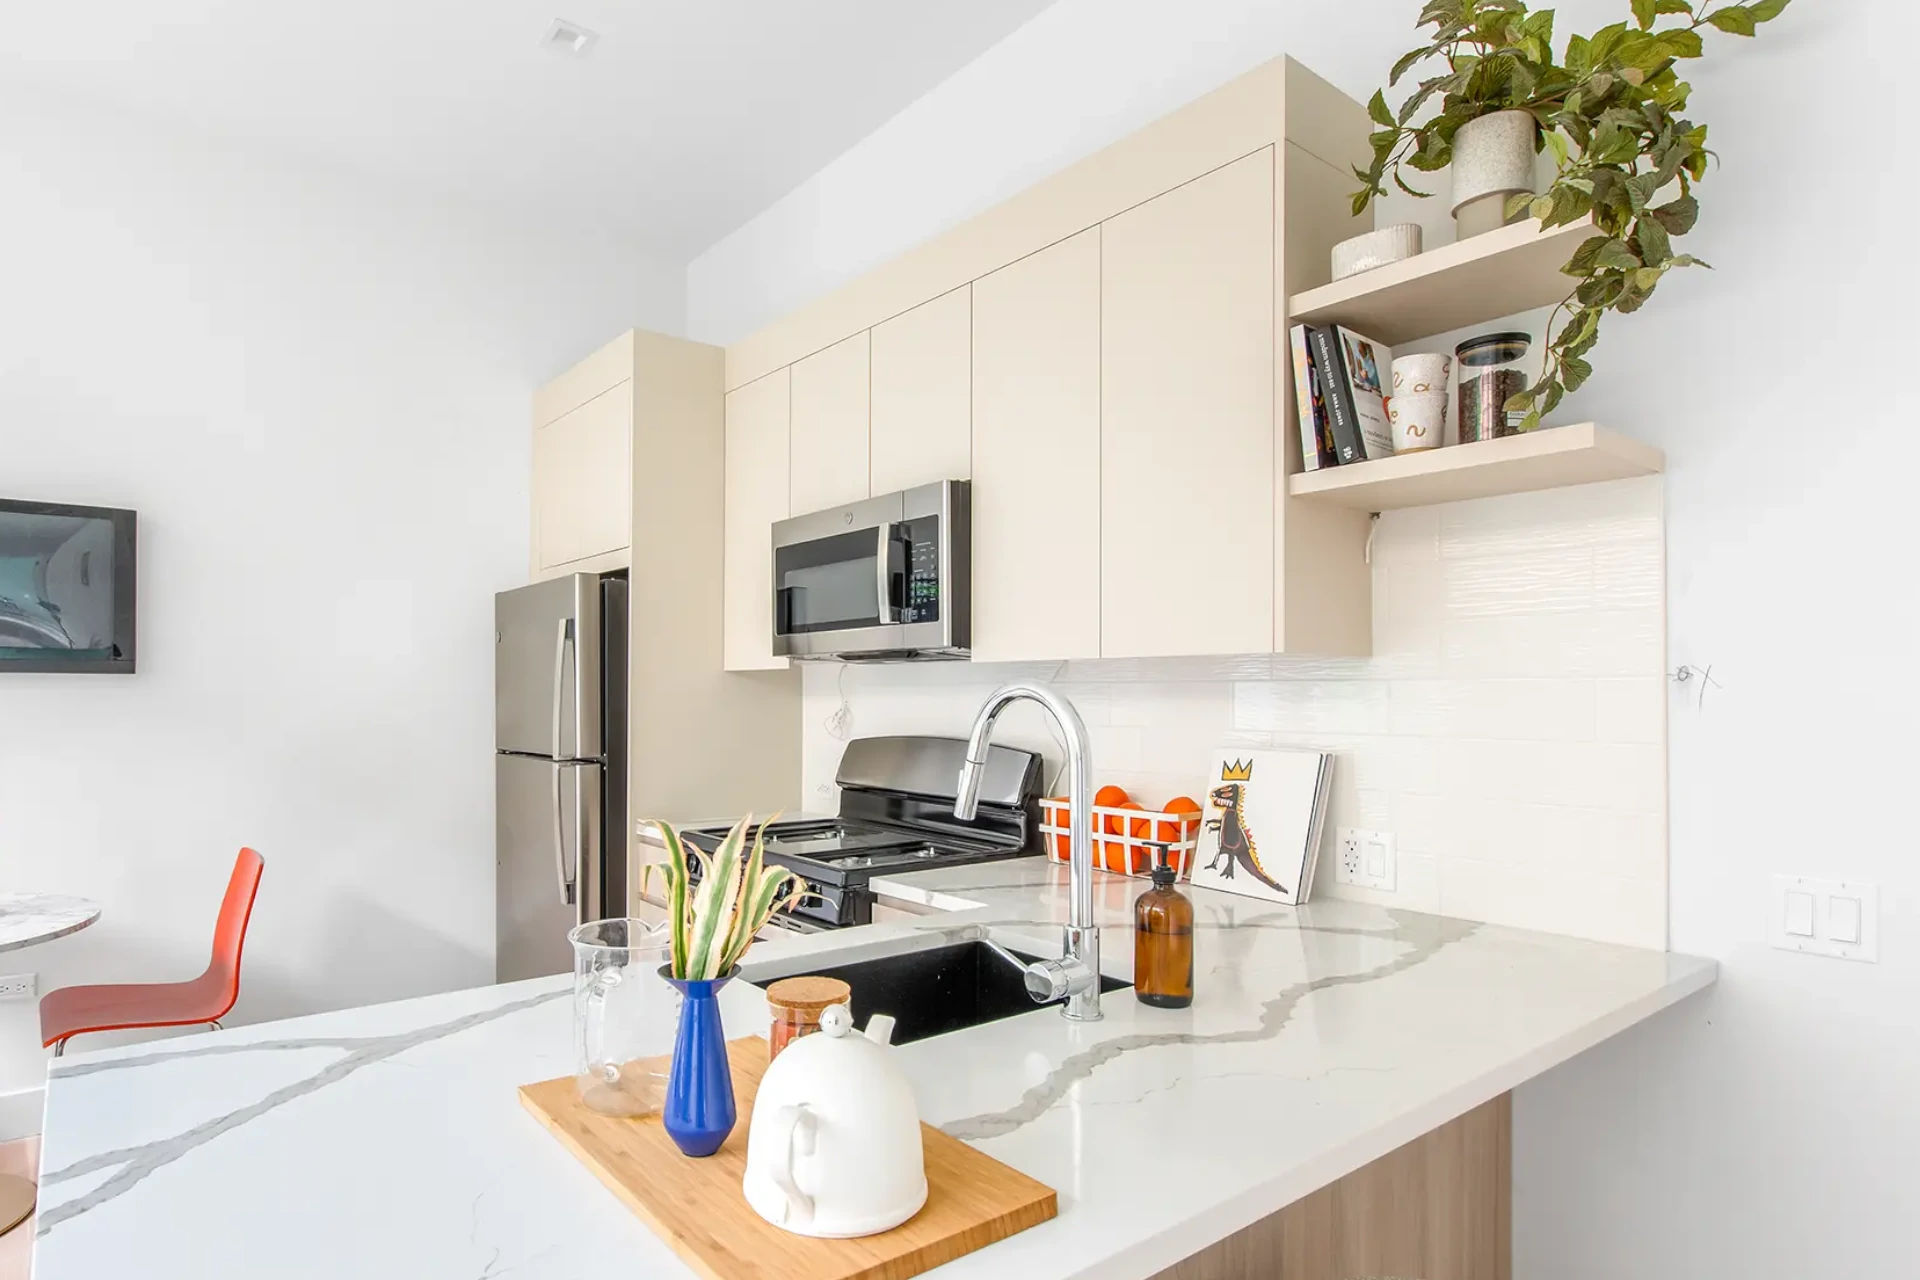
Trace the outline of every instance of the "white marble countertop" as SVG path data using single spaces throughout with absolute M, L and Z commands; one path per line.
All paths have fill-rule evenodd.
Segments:
M 939 1269 L 940 1277 L 1147 1277 L 1713 982 L 1713 962 L 1339 902 L 1292 909 L 1197 890 L 1197 1002 L 1182 1012 L 1146 1008 L 1121 991 L 1106 996 L 1103 1022 L 1075 1026 L 1050 1009 L 899 1048 L 925 1118 L 1058 1189 L 1060 1217 Z M 680 1278 L 694 1274 L 518 1104 L 516 1085 L 569 1073 L 570 979 L 555 977 L 66 1057 L 51 1073 L 42 1161 L 35 1280 L 236 1276 L 562 1279 L 589 1274 Z M 750 954 L 749 976 L 777 975 L 980 932 L 1057 955 L 1065 868 L 1032 859 L 891 878 L 882 891 L 952 913 L 761 944 Z M 1131 972 L 1130 904 L 1142 883 L 1103 875 L 1096 887 L 1108 972 Z M 767 1017 L 759 989 L 736 981 L 721 996 L 730 1034 L 760 1033 Z M 661 1052 L 673 1030 L 662 1014 Z

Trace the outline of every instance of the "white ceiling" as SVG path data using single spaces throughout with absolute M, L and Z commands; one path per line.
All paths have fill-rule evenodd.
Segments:
M 734 229 L 1045 7 L 1049 0 L 90 0 L 86 3 L 9 4 L 0 32 L 0 73 L 14 88 L 105 102 L 166 124 L 362 170 L 378 180 L 488 205 L 551 225 L 585 227 L 627 239 L 682 262 Z M 589 27 L 602 37 L 585 59 L 553 53 L 540 44 L 556 17 Z

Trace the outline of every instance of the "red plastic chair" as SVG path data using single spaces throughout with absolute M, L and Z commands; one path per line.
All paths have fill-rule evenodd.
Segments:
M 122 1029 L 207 1024 L 217 1027 L 237 1000 L 242 952 L 250 914 L 264 865 L 263 857 L 251 848 L 241 848 L 235 863 L 218 916 L 209 967 L 200 977 L 181 983 L 84 985 L 55 989 L 42 998 L 39 1006 L 43 1045 L 53 1047 L 56 1057 L 62 1055 L 67 1040 L 77 1034 Z

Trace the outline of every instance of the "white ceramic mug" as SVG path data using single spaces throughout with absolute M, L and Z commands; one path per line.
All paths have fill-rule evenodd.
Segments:
M 1391 366 L 1394 396 L 1432 394 L 1447 395 L 1452 358 L 1446 354 L 1428 353 L 1401 356 L 1394 359 Z
M 1443 444 L 1448 397 L 1444 391 L 1429 391 L 1424 393 L 1396 395 L 1390 399 L 1389 410 L 1395 453 L 1401 453 L 1435 448 Z

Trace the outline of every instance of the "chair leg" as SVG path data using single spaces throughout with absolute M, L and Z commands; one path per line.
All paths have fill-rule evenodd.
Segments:
M 217 1019 L 213 1019 L 209 1021 L 210 1030 L 215 1031 L 219 1031 L 224 1029 L 222 1023 Z
M 55 1042 L 54 1049 L 54 1057 L 57 1058 L 63 1056 L 67 1041 L 65 1038 Z

